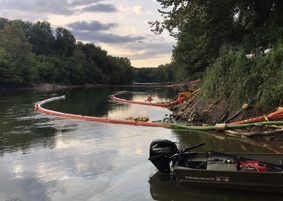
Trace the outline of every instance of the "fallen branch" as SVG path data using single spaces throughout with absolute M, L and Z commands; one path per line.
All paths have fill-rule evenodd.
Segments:
M 277 129 L 275 130 L 265 131 L 261 131 L 245 132 L 238 132 L 230 130 L 225 130 L 225 134 L 226 133 L 234 135 L 249 137 L 254 136 L 268 136 L 280 133 L 281 132 L 283 132 L 283 129 Z

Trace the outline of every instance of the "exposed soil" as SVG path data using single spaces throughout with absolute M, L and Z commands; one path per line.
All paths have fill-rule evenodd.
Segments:
M 257 108 L 256 106 L 250 106 L 246 109 L 238 108 L 220 99 L 207 102 L 200 98 L 194 97 L 181 104 L 176 105 L 169 108 L 173 113 L 173 117 L 181 122 L 188 121 L 189 123 L 191 118 L 194 123 L 199 122 L 203 124 L 214 125 L 217 123 L 230 122 L 260 116 L 270 112 L 270 109 Z M 239 112 L 239 114 L 234 118 L 227 122 L 228 119 L 232 117 Z
M 243 104 L 243 108 L 232 105 L 221 99 L 216 100 L 212 100 L 208 102 L 199 97 L 195 96 L 180 104 L 172 106 L 169 108 L 172 112 L 172 119 L 178 123 L 185 125 L 212 125 L 224 123 L 229 123 L 252 118 L 268 114 L 276 110 L 278 108 L 260 108 L 256 106 L 256 103 L 245 108 L 247 106 Z M 255 126 L 248 127 L 240 129 L 226 130 L 225 131 L 227 134 L 242 137 L 246 137 L 268 141 L 283 141 L 283 132 L 282 128 L 271 128 L 271 127 L 255 125 Z

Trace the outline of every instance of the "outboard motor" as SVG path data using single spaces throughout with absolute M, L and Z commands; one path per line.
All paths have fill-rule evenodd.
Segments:
M 179 153 L 179 151 L 176 145 L 177 144 L 173 142 L 165 139 L 158 139 L 160 140 L 155 140 L 150 144 L 150 148 L 149 152 L 150 156 L 149 159 L 154 165 L 161 173 L 170 173 L 170 164 L 171 160 L 170 157 L 177 153 Z

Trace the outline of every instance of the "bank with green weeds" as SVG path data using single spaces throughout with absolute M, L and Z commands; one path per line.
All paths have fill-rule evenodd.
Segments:
M 170 108 L 173 112 L 172 117 L 179 123 L 186 125 L 213 125 L 232 122 L 264 115 L 274 111 L 279 107 L 283 105 L 283 43 L 278 43 L 272 47 L 267 54 L 259 54 L 250 58 L 244 50 L 236 47 L 226 46 L 221 49 L 220 55 L 210 67 L 206 71 L 200 85 L 200 91 L 195 95 L 182 104 L 177 105 Z M 254 126 L 253 128 L 241 129 L 241 133 L 250 132 L 264 132 L 272 128 L 264 126 Z

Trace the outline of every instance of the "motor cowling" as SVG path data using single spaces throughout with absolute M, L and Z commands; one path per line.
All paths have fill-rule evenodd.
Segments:
M 171 159 L 170 157 L 177 153 L 179 153 L 179 151 L 176 145 L 176 143 L 169 140 L 163 139 L 158 139 L 160 140 L 155 140 L 151 142 L 149 151 L 149 155 L 150 155 L 149 159 L 154 165 L 161 173 L 170 173 L 170 165 Z

